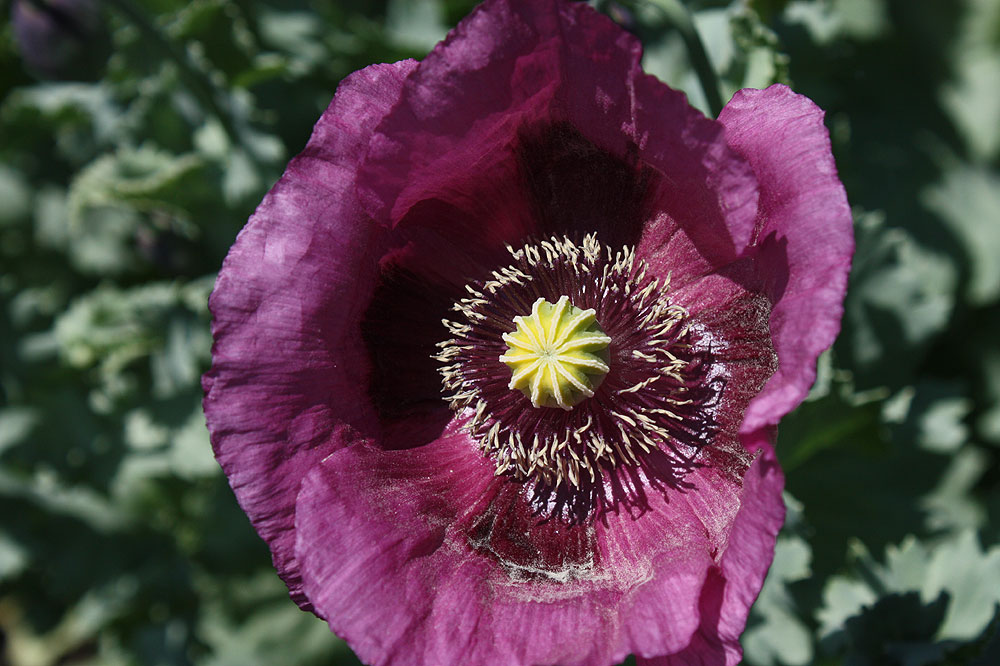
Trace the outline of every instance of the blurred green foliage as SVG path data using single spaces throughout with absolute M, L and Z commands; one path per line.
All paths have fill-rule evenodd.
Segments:
M 315 1 L 182 0 L 106 0 L 102 15 L 114 49 L 90 81 L 40 81 L 23 60 L 10 23 L 0 24 L 0 487 L 0 658 L 2 666 L 357 663 L 322 622 L 294 607 L 212 457 L 200 408 L 199 375 L 207 368 L 211 343 L 206 299 L 221 260 L 249 214 L 306 138 L 343 76 L 372 62 L 421 56 L 473 6 L 470 0 Z M 741 87 L 787 82 L 825 108 L 837 161 L 856 214 L 858 247 L 841 338 L 820 363 L 820 377 L 808 401 L 782 424 L 778 451 L 787 472 L 789 516 L 771 572 L 744 637 L 747 662 L 759 666 L 822 664 L 1000 664 L 1000 95 L 1000 0 L 691 0 L 688 4 L 726 98 Z M 646 69 L 706 106 L 683 41 L 655 1 L 595 3 L 644 40 Z

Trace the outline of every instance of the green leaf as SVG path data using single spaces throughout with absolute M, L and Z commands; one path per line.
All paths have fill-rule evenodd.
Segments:
M 989 441 L 996 445 L 1000 445 L 1000 348 L 993 347 L 985 350 L 980 356 L 984 388 L 983 401 L 986 405 L 976 423 L 978 431 Z
M 20 406 L 22 407 L 8 407 L 0 409 L 0 459 L 6 449 L 19 445 L 25 441 L 40 418 L 39 410 L 35 408 Z
M 28 566 L 30 556 L 26 549 L 0 529 L 0 582 L 18 575 Z
M 741 638 L 747 660 L 756 666 L 798 666 L 812 663 L 814 654 L 812 632 L 800 616 L 800 612 L 787 586 L 791 583 L 811 577 L 811 549 L 806 541 L 794 535 L 784 535 L 779 537 L 776 544 L 775 557 L 762 590 L 752 609 L 748 627 Z
M 4 202 L 0 209 L 0 228 L 28 219 L 31 208 L 32 198 L 31 190 L 23 174 L 10 166 L 0 163 L 0 202 Z
M 1000 174 L 985 168 L 957 165 L 946 172 L 942 181 L 926 190 L 923 197 L 925 205 L 940 216 L 960 241 L 969 259 L 970 274 L 965 294 L 972 305 L 985 305 L 1000 300 L 1000 229 Z
M 165 224 L 160 220 L 169 220 L 173 228 L 180 228 L 192 233 L 190 226 L 185 227 L 187 214 L 178 204 L 179 195 L 183 193 L 183 184 L 191 180 L 203 164 L 196 155 L 177 156 L 150 148 L 142 148 L 137 150 L 127 149 L 103 156 L 78 173 L 71 185 L 68 197 L 66 227 L 67 249 L 76 267 L 86 273 L 117 274 L 136 267 L 138 262 L 136 240 L 140 229 Z
M 860 40 L 868 40 L 877 38 L 882 36 L 891 28 L 889 18 L 889 8 L 886 0 L 832 0 L 832 12 L 836 17 L 838 24 L 838 33 L 844 36 Z
M 835 576 L 828 581 L 823 591 L 823 603 L 816 614 L 819 625 L 819 637 L 825 641 L 828 647 L 839 648 L 843 647 L 843 637 L 839 635 L 848 619 L 858 614 L 863 608 L 873 605 L 879 597 L 865 582 L 844 576 Z
M 266 43 L 292 56 L 303 64 L 306 69 L 319 66 L 327 53 L 319 37 L 324 28 L 316 15 L 310 12 L 293 10 L 285 11 L 265 5 L 260 8 L 260 29 Z
M 981 528 L 987 524 L 988 518 L 987 513 L 981 502 L 972 494 L 990 468 L 989 459 L 979 447 L 965 447 L 955 455 L 940 474 L 937 486 L 928 494 L 920 500 L 921 507 L 926 513 L 926 528 L 934 533 L 958 531 Z
M 886 421 L 894 421 L 899 424 L 893 428 L 893 436 L 902 442 L 913 442 L 928 451 L 945 454 L 955 452 L 969 440 L 969 428 L 965 421 L 974 404 L 967 394 L 963 383 L 934 380 L 924 380 L 911 387 L 907 387 L 894 397 L 892 409 L 895 413 Z
M 105 284 L 74 301 L 56 320 L 55 329 L 60 355 L 68 365 L 81 369 L 93 369 L 100 403 L 106 408 L 136 389 L 140 383 L 151 384 L 153 394 L 163 399 L 198 387 L 198 378 L 207 365 L 211 341 L 208 329 L 207 296 L 213 277 L 189 283 L 152 283 L 126 290 Z M 152 380 L 146 379 L 147 368 Z
M 114 98 L 114 93 L 107 81 L 94 84 L 70 83 L 44 83 L 14 90 L 3 104 L 5 119 L 19 128 L 24 136 L 11 135 L 4 141 L 16 146 L 24 139 L 35 136 L 48 138 L 53 134 L 62 155 L 75 163 L 87 161 L 99 150 L 115 143 L 126 130 L 126 121 Z
M 854 574 L 835 576 L 828 581 L 818 615 L 824 647 L 829 652 L 846 651 L 853 664 L 878 664 L 889 654 L 896 663 L 913 664 L 935 663 L 962 643 L 977 642 L 993 618 L 996 604 L 1000 603 L 1000 588 L 986 582 L 1000 580 L 1000 546 L 983 552 L 973 531 L 965 531 L 929 546 L 909 536 L 898 546 L 887 546 L 884 564 L 876 562 L 860 542 L 853 544 L 856 564 Z
M 954 306 L 958 272 L 947 256 L 922 247 L 904 229 L 886 227 L 880 214 L 860 214 L 856 226 L 857 249 L 845 306 L 845 329 L 838 342 L 838 350 L 855 369 L 855 377 L 861 387 L 886 386 L 899 389 L 910 380 L 923 355 L 934 340 L 949 325 Z
M 444 15 L 440 0 L 389 0 L 387 7 L 385 29 L 387 37 L 402 48 L 410 48 L 426 52 L 445 37 L 448 27 L 443 23 Z
M 1000 154 L 1000 96 L 996 95 L 997 83 L 1000 78 L 1000 29 L 1000 4 L 993 0 L 969 0 L 963 4 L 967 9 L 959 36 L 951 50 L 951 62 L 958 75 L 942 87 L 940 94 L 943 107 L 948 111 L 965 140 L 965 146 L 974 158 L 984 163 Z
M 278 664 L 287 662 L 290 646 L 294 646 L 295 663 L 305 666 L 331 664 L 360 664 L 357 660 L 350 657 L 342 641 L 332 634 L 326 623 L 309 613 L 304 613 L 289 599 L 282 583 L 273 573 L 263 573 L 247 580 L 232 581 L 240 586 L 236 598 L 219 599 L 220 603 L 206 606 L 199 619 L 198 630 L 199 638 L 210 646 L 212 655 L 202 662 L 205 666 L 241 666 L 252 663 Z M 233 611 L 250 610 L 236 615 Z
M 1000 602 L 1000 587 L 983 583 L 987 581 L 1000 581 L 1000 546 L 994 546 L 984 553 L 973 531 L 966 531 L 934 549 L 921 588 L 921 597 L 927 599 L 945 590 L 953 599 L 939 633 L 939 637 L 968 640 L 977 636 L 986 626 L 992 618 L 995 605 Z
M 763 23 L 756 12 L 746 3 L 733 3 L 728 7 L 706 7 L 692 13 L 694 23 L 707 52 L 708 59 L 719 77 L 722 100 L 729 99 L 737 90 L 747 87 L 763 88 L 775 82 L 788 83 L 788 57 L 783 53 L 777 34 Z M 711 115 L 705 95 L 691 62 L 689 53 L 681 37 L 669 23 L 664 22 L 664 15 L 653 8 L 652 3 L 638 3 L 635 7 L 638 25 L 644 46 L 643 69 L 686 93 L 691 104 Z
M 885 424 L 886 414 L 893 405 L 884 389 L 856 394 L 842 372 L 829 395 L 806 403 L 783 420 L 779 429 L 777 451 L 787 474 L 787 488 L 804 506 L 803 515 L 813 553 L 813 567 L 820 581 L 838 569 L 848 543 L 859 538 L 871 546 L 881 548 L 923 528 L 926 518 L 920 500 L 933 491 L 946 456 L 930 452 L 907 439 L 892 437 L 893 429 Z M 902 411 L 896 418 L 905 418 L 907 411 Z

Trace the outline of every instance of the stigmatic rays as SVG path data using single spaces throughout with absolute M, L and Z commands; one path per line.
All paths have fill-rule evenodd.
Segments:
M 508 388 L 521 390 L 531 401 L 533 407 L 559 407 L 567 411 L 586 398 L 593 397 L 594 392 L 609 371 L 606 350 L 611 340 L 598 326 L 594 309 L 582 310 L 570 304 L 568 296 L 562 295 L 554 305 L 543 298 L 537 299 L 532 306 L 531 315 L 514 317 L 515 331 L 503 334 L 502 338 L 507 345 L 509 351 L 498 358 L 511 370 L 512 376 Z

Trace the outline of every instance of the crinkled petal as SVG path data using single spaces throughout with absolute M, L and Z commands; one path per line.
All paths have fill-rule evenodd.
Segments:
M 532 3 L 489 0 L 472 13 L 423 62 L 406 84 L 400 103 L 378 128 L 359 184 L 368 208 L 375 218 L 433 227 L 437 238 L 475 238 L 477 242 L 447 248 L 458 266 L 463 254 L 522 240 L 528 235 L 581 234 L 597 230 L 606 244 L 616 245 L 621 237 L 635 244 L 645 220 L 637 215 L 618 216 L 606 203 L 616 201 L 621 182 L 603 169 L 567 171 L 569 167 L 534 173 L 517 152 L 527 139 L 568 128 L 619 159 L 649 166 L 649 176 L 670 186 L 655 189 L 655 207 L 665 222 L 658 230 L 666 238 L 680 227 L 715 264 L 734 259 L 751 240 L 756 210 L 756 184 L 748 164 L 727 146 L 722 126 L 689 107 L 684 96 L 641 72 L 639 42 L 585 4 L 540 0 Z M 567 183 L 582 195 L 558 203 L 572 207 L 576 215 L 546 217 L 549 175 L 555 180 L 584 179 Z M 420 209 L 433 199 L 432 215 Z
M 780 500 L 780 474 L 768 467 L 767 485 L 753 476 L 742 486 L 712 468 L 695 469 L 675 488 L 645 487 L 646 508 L 605 513 L 593 524 L 573 527 L 532 517 L 520 485 L 493 474 L 494 466 L 453 423 L 440 439 L 419 448 L 391 451 L 366 442 L 337 451 L 324 460 L 304 479 L 296 507 L 296 556 L 302 565 L 304 589 L 320 613 L 367 664 L 610 664 L 632 653 L 646 656 L 679 653 L 689 646 L 696 631 L 713 629 L 737 636 L 765 572 L 781 515 L 756 515 Z M 706 617 L 700 603 L 715 571 L 743 578 L 732 587 L 722 587 L 722 613 Z M 751 475 L 761 474 L 762 461 L 751 467 Z
M 815 378 L 815 365 L 818 355 L 831 345 L 839 331 L 852 253 L 854 248 L 851 213 L 832 155 L 828 133 L 823 123 L 823 112 L 812 101 L 779 84 L 762 91 L 749 89 L 738 92 L 720 114 L 730 146 L 750 163 L 761 186 L 757 217 L 756 256 L 768 295 L 774 304 L 770 319 L 770 328 L 779 363 L 777 371 L 749 407 L 743 427 L 745 433 L 776 422 L 804 399 Z
M 415 65 L 413 61 L 367 67 L 346 79 L 316 126 L 304 151 L 294 159 L 244 228 L 227 257 L 210 300 L 215 341 L 212 369 L 203 377 L 204 407 L 215 453 L 251 522 L 271 547 L 275 563 L 297 603 L 307 607 L 293 550 L 294 502 L 301 479 L 310 468 L 340 444 L 337 425 L 348 422 L 363 430 L 373 422 L 372 409 L 365 396 L 367 355 L 359 333 L 359 322 L 371 298 L 383 234 L 361 209 L 354 195 L 356 170 L 373 127 L 397 100 L 403 80 Z
M 736 435 L 742 423 L 747 406 L 774 372 L 774 354 L 768 329 L 769 302 L 755 287 L 755 263 L 749 260 L 741 260 L 704 276 L 672 291 L 672 303 L 684 307 L 688 314 L 688 321 L 703 337 L 700 345 L 711 349 L 713 363 L 721 366 L 725 383 L 724 392 L 724 415 L 716 417 L 723 429 Z
M 700 625 L 685 648 L 673 654 L 653 659 L 638 659 L 638 664 L 646 666 L 734 666 L 740 662 L 742 654 L 739 638 L 745 627 L 750 608 L 759 593 L 773 558 L 776 537 L 784 521 L 785 509 L 782 497 L 784 478 L 773 450 L 774 429 L 767 428 L 743 436 L 744 446 L 758 456 L 744 478 L 739 510 L 728 533 L 728 544 L 717 564 L 708 575 L 700 600 Z
M 640 72 L 638 42 L 582 2 L 487 0 L 421 63 L 370 67 L 345 80 L 306 148 L 267 197 L 229 254 L 213 297 L 214 368 L 204 377 L 205 407 L 215 449 L 241 504 L 265 540 L 296 601 L 325 618 L 365 661 L 374 664 L 611 664 L 634 652 L 642 663 L 734 665 L 741 655 L 738 640 L 773 555 L 774 539 L 783 519 L 782 478 L 772 450 L 773 424 L 803 397 L 813 379 L 815 358 L 836 335 L 851 249 L 850 220 L 818 109 L 781 87 L 738 93 L 718 122 L 704 118 L 678 93 Z M 743 447 L 760 453 L 751 465 L 716 466 L 711 453 L 685 474 L 657 476 L 651 468 L 619 466 L 611 476 L 636 501 L 601 507 L 595 522 L 572 526 L 533 514 L 530 485 L 495 476 L 495 463 L 478 449 L 440 399 L 434 344 L 448 333 L 439 323 L 466 283 L 508 263 L 502 246 L 563 234 L 577 239 L 588 231 L 610 245 L 635 244 L 654 275 L 674 277 L 674 297 L 715 353 L 723 390 L 715 415 L 740 457 Z M 744 407 L 773 369 L 772 338 L 780 367 L 745 413 Z

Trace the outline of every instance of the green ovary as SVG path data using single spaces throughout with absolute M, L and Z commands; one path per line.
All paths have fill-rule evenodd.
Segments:
M 557 407 L 567 410 L 593 395 L 609 370 L 608 349 L 611 340 L 597 324 L 594 309 L 582 310 L 572 305 L 567 296 L 561 296 L 554 305 L 541 297 L 533 304 L 531 315 L 514 317 L 516 331 L 502 335 L 509 351 L 498 358 L 513 372 L 508 388 L 519 390 L 529 398 L 534 407 Z

